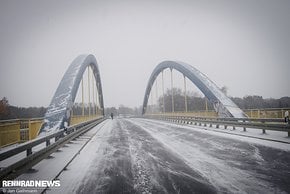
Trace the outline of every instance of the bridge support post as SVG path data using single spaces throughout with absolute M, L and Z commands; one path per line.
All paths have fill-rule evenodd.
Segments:
M 163 98 L 162 96 L 163 100 L 163 113 L 165 113 L 165 104 L 164 91 L 164 74 L 162 69 L 162 88 Z
M 209 116 L 207 115 L 208 113 L 208 104 L 206 96 L 205 97 L 205 107 L 206 115 L 204 116 Z
M 98 83 L 96 83 L 96 116 L 98 114 L 99 110 L 98 109 L 99 99 L 98 96 L 99 98 L 98 89 Z
M 186 78 L 184 74 L 183 73 L 184 81 L 184 96 L 185 100 L 184 98 L 185 102 L 185 112 L 189 111 L 188 110 L 187 103 L 187 97 L 186 84 Z
M 174 114 L 174 98 L 173 85 L 173 71 L 172 73 L 173 69 L 171 68 L 170 67 L 171 75 L 171 86 L 172 100 L 172 111 Z
M 89 105 L 88 103 L 89 107 L 88 106 L 89 109 L 89 113 L 88 114 L 90 118 L 91 109 L 90 98 L 90 66 L 88 66 L 88 99 L 89 103 L 88 101 Z
M 151 100 L 151 105 L 150 112 L 153 113 L 153 102 L 154 104 L 153 99 L 153 91 L 152 89 L 150 93 L 151 97 L 150 96 Z M 153 89 L 153 84 L 152 87 Z
M 92 101 L 92 115 L 95 116 L 96 115 L 95 112 L 95 94 L 94 87 L 95 89 L 94 78 L 93 80 L 92 78 L 92 94 L 93 92 Z M 93 76 L 94 76 L 92 72 L 92 76 L 93 79 Z
M 32 155 L 32 148 L 28 148 L 26 151 L 26 156 L 29 157 L 27 156 Z M 34 170 L 34 168 L 33 170 L 31 166 L 28 170 L 28 171 L 33 172 Z
M 158 101 L 158 83 L 157 76 L 155 82 L 156 96 L 156 104 L 159 104 L 157 103 Z
M 26 156 L 28 156 L 32 154 L 32 148 L 28 148 L 26 151 Z
M 84 90 L 83 77 L 81 82 L 82 86 L 82 116 L 84 116 Z
M 46 146 L 47 148 L 50 144 L 50 139 L 47 139 L 46 142 Z

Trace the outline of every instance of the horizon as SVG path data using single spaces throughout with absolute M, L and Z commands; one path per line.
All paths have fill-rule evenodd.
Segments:
M 0 1 L 0 98 L 7 97 L 10 103 L 20 107 L 48 106 L 60 81 L 71 62 L 81 53 L 92 53 L 96 58 L 99 66 L 102 83 L 105 107 L 116 107 L 121 104 L 130 107 L 138 107 L 142 103 L 148 79 L 156 65 L 165 60 L 176 60 L 185 62 L 193 66 L 203 73 L 219 87 L 227 86 L 229 96 L 236 96 L 257 95 L 266 98 L 277 98 L 283 96 L 290 96 L 290 78 L 288 74 L 290 55 L 290 24 L 290 1 L 277 1 L 266 0 L 262 3 L 258 1 L 230 1 L 226 0 L 214 1 L 187 0 L 175 1 L 150 0 L 145 2 L 126 0 L 121 2 L 113 0 L 107 1 L 82 1 L 78 0 L 46 1 L 29 0 L 25 1 Z M 183 83 L 180 74 L 176 75 L 175 84 Z M 169 87 L 168 80 L 165 87 Z

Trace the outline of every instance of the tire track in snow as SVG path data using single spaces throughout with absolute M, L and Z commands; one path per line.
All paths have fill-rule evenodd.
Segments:
M 84 182 L 82 187 L 80 187 L 77 193 L 135 193 L 133 186 L 131 164 L 131 159 L 128 142 L 128 138 L 122 129 L 121 130 L 120 123 L 116 120 L 108 121 L 112 123 L 110 130 L 110 133 L 106 141 L 102 142 L 101 148 L 99 149 L 103 152 L 99 156 L 99 157 L 94 159 L 94 164 L 90 166 L 90 170 L 86 180 Z
M 225 138 L 216 137 L 202 133 L 197 132 L 179 127 L 158 123 L 152 123 L 151 120 L 135 119 L 132 122 L 140 126 L 165 145 L 182 157 L 186 163 L 209 179 L 212 183 L 218 187 L 219 192 L 242 193 L 283 193 L 283 191 L 278 187 L 279 183 L 273 184 L 271 181 L 271 176 L 267 175 L 268 166 L 260 164 L 264 162 L 259 151 L 258 147 L 242 142 L 235 141 Z M 286 190 L 290 188 L 282 185 Z M 256 172 L 258 169 L 259 173 Z
M 212 185 L 198 173 L 193 170 L 185 163 L 173 153 L 171 152 L 147 132 L 143 130 L 140 126 L 126 120 L 122 120 L 122 129 L 126 129 L 129 136 L 130 148 L 134 181 L 134 187 L 138 193 L 216 193 L 216 191 Z

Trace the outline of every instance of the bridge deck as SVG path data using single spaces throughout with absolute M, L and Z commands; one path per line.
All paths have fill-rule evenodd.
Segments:
M 217 192 L 238 193 L 261 193 L 290 192 L 289 182 L 290 178 L 290 145 L 279 143 L 227 134 L 223 134 L 198 128 L 181 126 L 161 121 L 155 121 L 135 118 L 137 119 L 123 119 L 107 120 L 63 148 L 58 152 L 54 153 L 50 159 L 45 159 L 35 166 L 36 172 L 23 174 L 17 179 L 24 180 L 49 180 L 56 177 L 59 172 L 68 164 L 67 168 L 58 175 L 61 184 L 61 188 L 53 188 L 47 193 L 159 193 L 213 193 Z M 75 156 L 69 165 L 68 163 Z

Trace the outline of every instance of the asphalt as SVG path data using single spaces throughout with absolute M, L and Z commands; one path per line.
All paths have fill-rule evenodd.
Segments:
M 90 179 L 85 181 L 75 193 L 216 193 L 215 188 L 204 178 L 192 169 L 183 161 L 180 158 L 170 151 L 148 133 L 140 128 L 137 127 L 129 122 L 121 120 L 115 120 L 116 123 L 112 129 L 110 138 L 108 140 L 108 145 L 101 159 L 102 161 L 95 167 L 90 168 Z
M 290 193 L 290 152 L 288 151 L 227 137 L 223 137 L 210 133 L 162 122 L 155 122 L 144 119 L 115 119 L 106 121 L 91 140 L 61 174 L 57 177 L 61 183 L 61 188 L 49 188 L 46 193 L 172 193 Z

